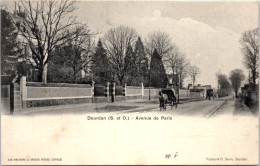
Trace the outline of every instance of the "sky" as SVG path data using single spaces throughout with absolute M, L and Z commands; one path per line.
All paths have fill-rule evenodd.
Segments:
M 80 21 L 89 25 L 92 31 L 99 33 L 98 37 L 102 37 L 107 30 L 122 25 L 127 25 L 135 29 L 144 41 L 148 33 L 159 30 L 166 32 L 170 35 L 173 43 L 176 44 L 191 62 L 191 64 L 200 68 L 201 73 L 196 83 L 207 85 L 217 86 L 216 72 L 229 75 L 230 71 L 237 68 L 244 70 L 244 74 L 248 76 L 248 71 L 243 65 L 242 60 L 243 60 L 239 41 L 244 31 L 250 30 L 258 27 L 258 1 L 239 2 L 231 1 L 194 2 L 188 1 L 179 2 L 175 1 L 117 1 L 79 1 L 77 5 L 78 9 L 75 13 Z M 192 83 L 188 78 L 184 84 Z
M 248 2 L 184 2 L 166 1 L 162 2 L 154 1 L 147 2 L 141 1 L 114 1 L 110 2 L 102 1 L 97 2 L 91 1 L 83 1 L 78 4 L 77 16 L 82 21 L 89 24 L 93 31 L 98 31 L 101 37 L 109 29 L 121 25 L 127 25 L 135 29 L 144 41 L 148 33 L 158 30 L 167 32 L 170 36 L 172 40 L 185 54 L 190 60 L 192 65 L 196 65 L 201 71 L 197 84 L 217 86 L 216 73 L 219 72 L 228 75 L 231 70 L 238 68 L 243 69 L 247 76 L 248 70 L 243 66 L 239 40 L 243 32 L 258 27 L 258 2 L 254 1 Z M 186 84 L 192 82 L 187 79 Z

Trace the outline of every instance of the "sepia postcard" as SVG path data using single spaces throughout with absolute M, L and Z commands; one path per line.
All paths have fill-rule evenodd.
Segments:
M 119 0 L 115 1 L 67 0 L 2 0 L 1 5 L 1 165 L 8 165 L 168 165 L 259 165 L 259 1 L 138 1 Z

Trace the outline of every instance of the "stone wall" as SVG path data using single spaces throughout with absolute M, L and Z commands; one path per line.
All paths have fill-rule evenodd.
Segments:
M 26 106 L 27 108 L 36 107 L 42 107 L 51 106 L 62 105 L 75 104 L 88 103 L 92 103 L 92 98 L 72 98 L 70 99 L 55 99 L 45 100 L 47 99 L 43 100 L 27 100 L 26 102 Z

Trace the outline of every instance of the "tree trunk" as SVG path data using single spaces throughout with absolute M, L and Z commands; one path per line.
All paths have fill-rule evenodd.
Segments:
M 42 77 L 42 81 L 43 83 L 47 83 L 47 70 L 48 64 L 45 64 L 43 67 Z
M 172 68 L 173 75 L 172 76 L 172 85 L 174 85 L 174 68 Z
M 236 89 L 235 94 L 236 98 L 238 98 L 237 91 Z
M 123 86 L 123 82 L 124 76 L 119 76 L 118 74 L 118 78 L 121 86 L 122 84 Z
M 235 95 L 237 99 L 238 97 L 237 92 L 238 94 L 238 87 L 236 83 L 235 90 Z
M 73 81 L 76 85 L 77 78 L 77 75 L 75 67 L 73 70 Z
M 73 81 L 76 85 L 77 79 L 76 75 L 75 73 L 73 80 Z
M 40 65 L 38 71 L 38 80 L 36 81 L 42 82 L 43 69 L 43 65 Z
M 253 71 L 252 72 L 253 77 L 252 75 L 253 82 L 253 85 L 252 90 L 255 90 L 256 84 L 256 70 L 255 70 Z
M 179 83 L 180 85 L 179 86 L 181 90 L 182 88 L 182 78 L 180 73 Z

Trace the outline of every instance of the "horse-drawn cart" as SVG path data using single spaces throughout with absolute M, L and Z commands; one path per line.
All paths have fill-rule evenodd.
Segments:
M 174 89 L 166 88 L 162 89 L 159 93 L 160 111 L 163 107 L 164 110 L 166 110 L 166 106 L 168 103 L 171 107 L 171 109 L 175 106 L 176 109 L 177 107 L 177 100 L 176 96 L 175 91 Z
M 207 89 L 206 94 L 206 99 L 207 99 L 211 100 L 211 96 L 214 100 L 213 89 Z

